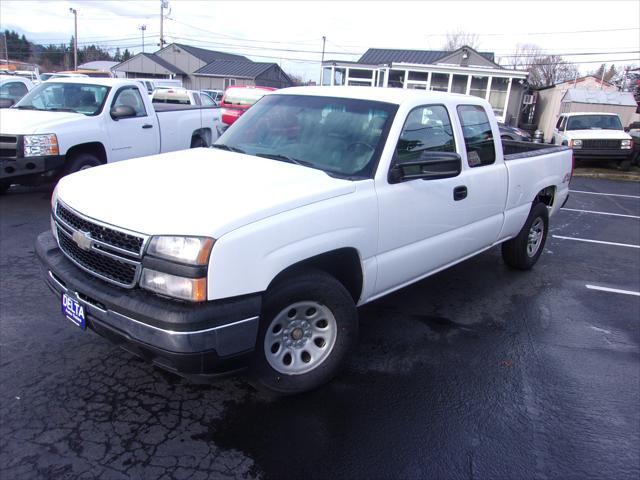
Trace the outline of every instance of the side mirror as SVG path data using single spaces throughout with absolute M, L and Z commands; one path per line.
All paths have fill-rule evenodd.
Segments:
M 121 105 L 114 107 L 110 110 L 110 114 L 113 120 L 117 121 L 121 119 L 135 117 L 136 113 L 135 109 L 129 105 Z
M 623 131 L 628 133 L 630 131 L 630 127 L 626 126 L 628 127 L 624 127 Z
M 462 167 L 462 163 L 461 156 L 454 152 L 423 151 L 417 160 L 399 163 L 395 163 L 389 173 L 389 183 L 398 183 L 416 179 L 431 180 L 456 177 L 461 173 Z
M 0 99 L 0 108 L 8 108 L 14 105 L 15 104 L 15 100 L 10 98 L 4 98 Z

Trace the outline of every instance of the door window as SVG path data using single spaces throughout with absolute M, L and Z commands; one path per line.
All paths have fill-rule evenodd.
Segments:
M 422 151 L 432 151 L 455 152 L 455 142 L 449 115 L 445 107 L 441 105 L 429 105 L 418 107 L 412 110 L 405 121 L 396 149 L 396 163 L 418 160 Z
M 7 98 L 16 101 L 22 98 L 28 92 L 27 88 L 25 84 L 21 82 L 8 82 L 0 87 L 0 98 Z
M 562 130 L 562 126 L 563 122 L 566 117 L 562 116 L 560 116 L 558 120 L 555 128 L 558 130 Z
M 471 105 L 461 105 L 457 108 L 461 123 L 467 152 L 468 163 L 470 167 L 476 167 L 495 163 L 495 149 L 493 135 L 490 123 L 485 111 L 481 106 Z
M 130 106 L 136 111 L 136 117 L 142 117 L 147 116 L 146 110 L 142 98 L 138 89 L 134 87 L 125 87 L 117 92 L 116 97 L 113 102 L 112 107 L 123 106 Z

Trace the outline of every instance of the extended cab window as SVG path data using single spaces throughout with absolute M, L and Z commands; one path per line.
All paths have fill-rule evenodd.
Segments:
M 400 163 L 409 161 L 418 160 L 422 151 L 434 151 L 455 152 L 455 143 L 450 119 L 446 108 L 441 105 L 420 106 L 411 111 L 406 120 L 396 148 L 396 162 Z
M 460 119 L 467 152 L 468 163 L 470 167 L 476 167 L 495 163 L 495 151 L 493 135 L 489 120 L 485 111 L 481 106 L 473 105 L 461 105 L 457 107 Z
M 136 111 L 136 117 L 143 117 L 147 115 L 142 98 L 138 89 L 134 87 L 126 87 L 117 92 L 116 97 L 113 102 L 113 107 L 122 106 L 130 106 Z

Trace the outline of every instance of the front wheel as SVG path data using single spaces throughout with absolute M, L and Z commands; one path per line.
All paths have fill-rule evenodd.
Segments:
M 318 270 L 310 270 L 286 277 L 271 288 L 265 295 L 256 351 L 250 370 L 251 375 L 259 385 L 280 394 L 296 394 L 311 390 L 331 380 L 339 370 L 357 339 L 358 326 L 357 311 L 352 297 L 342 284 L 329 274 Z
M 97 157 L 92 154 L 88 153 L 79 153 L 72 156 L 64 172 L 64 176 L 72 173 L 90 168 L 101 165 L 102 163 Z
M 205 141 L 199 136 L 194 136 L 191 141 L 190 149 L 191 148 L 200 148 L 205 147 L 207 146 Z
M 506 264 L 513 268 L 520 270 L 528 270 L 532 268 L 538 260 L 543 251 L 546 240 L 548 228 L 548 210 L 546 205 L 542 203 L 536 203 L 532 208 L 528 217 L 522 229 L 516 237 L 503 243 L 502 246 L 502 256 Z

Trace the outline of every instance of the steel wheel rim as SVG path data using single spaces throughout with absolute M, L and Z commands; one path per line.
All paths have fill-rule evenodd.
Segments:
M 306 373 L 316 368 L 328 358 L 335 344 L 337 333 L 337 323 L 333 314 L 328 307 L 313 301 L 304 301 L 289 305 L 277 314 L 271 322 L 266 332 L 264 342 L 264 350 L 265 356 L 270 366 L 280 373 L 290 375 L 298 375 Z
M 527 247 L 527 255 L 532 258 L 537 253 L 541 246 L 544 233 L 544 223 L 541 217 L 537 217 L 531 226 L 528 236 Z
M 93 165 L 84 165 L 77 171 L 82 171 L 93 167 Z

